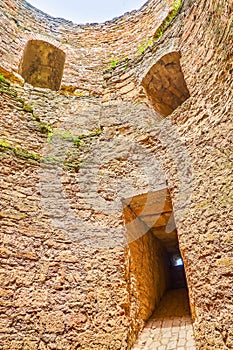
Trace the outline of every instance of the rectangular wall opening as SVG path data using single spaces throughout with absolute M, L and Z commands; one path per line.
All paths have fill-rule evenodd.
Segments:
M 123 200 L 124 215 L 127 232 L 129 264 L 129 271 L 128 276 L 131 293 L 138 301 L 138 313 L 137 317 L 145 321 L 149 319 L 156 310 L 160 313 L 161 300 L 164 300 L 164 296 L 168 295 L 168 299 L 173 298 L 180 300 L 180 314 L 190 315 L 187 281 L 186 280 L 184 263 L 180 252 L 177 231 L 175 224 L 173 209 L 170 194 L 167 188 L 156 192 L 139 195 L 128 199 Z M 177 311 L 171 309 L 168 313 L 177 313 Z

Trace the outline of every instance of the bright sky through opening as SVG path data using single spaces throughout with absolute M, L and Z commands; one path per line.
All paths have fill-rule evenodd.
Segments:
M 118 0 L 114 1 L 104 0 L 27 0 L 30 4 L 44 12 L 54 17 L 59 17 L 64 18 L 78 24 L 93 23 L 100 23 L 114 18 L 122 15 L 127 12 L 134 10 L 140 9 L 140 7 L 146 3 L 146 0 Z
M 184 264 L 182 258 L 177 259 L 174 263 L 174 266 L 183 266 Z

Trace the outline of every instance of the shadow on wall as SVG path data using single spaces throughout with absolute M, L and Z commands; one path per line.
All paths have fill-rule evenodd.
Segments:
M 19 69 L 19 73 L 24 79 L 28 83 L 36 87 L 47 88 L 53 90 L 59 90 L 63 74 L 64 67 L 65 61 L 65 54 L 62 50 L 51 44 L 47 42 L 40 40 L 30 40 L 26 45 Z

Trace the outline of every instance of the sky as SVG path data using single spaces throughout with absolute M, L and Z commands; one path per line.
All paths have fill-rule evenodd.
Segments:
M 126 12 L 128 12 L 139 8 L 146 3 L 146 0 L 113 0 L 115 1 L 107 0 L 27 0 L 30 4 L 48 14 L 54 17 L 59 17 L 67 19 L 72 21 L 77 24 L 93 23 L 95 22 L 100 23 L 118 16 L 122 15 Z

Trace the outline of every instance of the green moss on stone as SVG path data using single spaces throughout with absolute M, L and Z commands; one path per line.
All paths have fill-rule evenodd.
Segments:
M 1 75 L 2 78 L 0 80 L 0 92 L 3 93 L 4 93 L 15 98 L 16 96 L 17 98 L 17 92 L 13 89 L 10 87 L 10 83 Z
M 23 111 L 27 112 L 28 113 L 32 113 L 33 115 L 33 106 L 29 105 L 25 103 L 23 105 Z
M 6 141 L 7 140 L 0 140 L 0 152 L 3 152 L 16 155 L 18 157 L 24 159 L 29 159 L 33 160 L 37 162 L 40 162 L 42 158 L 41 156 L 33 152 L 29 152 L 25 150 L 21 149 L 17 146 L 13 147 L 11 143 Z
M 9 86 L 10 84 L 10 83 L 1 73 L 0 75 L 0 83 L 1 83 L 5 84 Z

